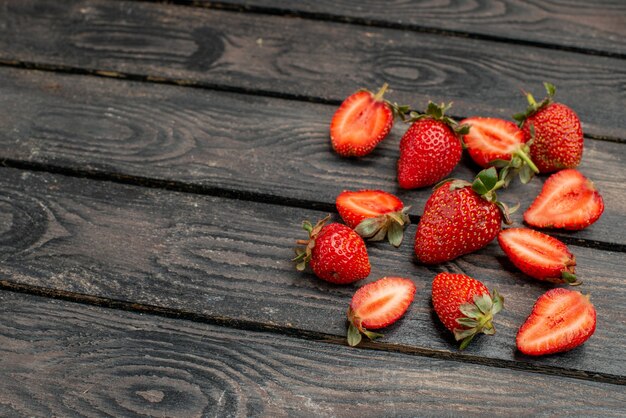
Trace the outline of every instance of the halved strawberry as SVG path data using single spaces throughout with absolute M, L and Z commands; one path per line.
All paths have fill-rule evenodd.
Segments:
M 394 277 L 385 277 L 374 282 L 367 284 L 356 291 L 350 304 L 347 315 L 350 324 L 348 330 L 347 337 L 349 345 L 356 346 L 361 340 L 361 333 L 372 339 L 382 337 L 382 334 L 371 332 L 367 329 L 379 329 L 390 325 L 397 321 L 407 310 L 414 298 L 416 287 L 412 281 L 406 278 Z
M 539 171 L 528 155 L 529 149 L 526 138 L 523 132 L 515 123 L 498 118 L 478 117 L 471 117 L 461 121 L 460 124 L 470 126 L 469 132 L 463 138 L 465 144 L 471 157 L 476 163 L 485 168 L 492 165 L 504 168 L 509 167 L 501 177 L 508 183 L 518 172 L 523 183 L 527 183 L 532 178 L 533 174 Z
M 588 297 L 578 292 L 562 288 L 557 288 L 548 291 L 537 300 L 528 319 L 519 329 L 516 340 L 517 348 L 524 354 L 536 356 L 568 351 L 582 344 L 594 333 L 596 326 L 596 312 Z
M 575 275 L 575 269 L 576 263 L 574 255 L 570 252 L 565 244 L 555 238 L 537 231 L 526 228 L 512 228 L 500 231 L 498 240 L 501 247 L 513 264 L 530 277 L 556 283 L 580 284 Z
M 403 236 L 403 228 L 411 222 L 406 212 L 410 207 L 405 208 L 401 200 L 392 194 L 379 190 L 363 190 L 359 191 L 344 191 L 337 196 L 336 206 L 341 217 L 348 226 L 354 229 L 360 235 L 374 241 L 383 240 L 386 236 L 391 244 L 397 247 L 401 244 Z
M 395 114 L 409 111 L 407 106 L 402 107 L 384 100 L 383 96 L 388 87 L 386 82 L 376 94 L 366 90 L 361 90 L 346 98 L 334 115 L 331 122 L 330 129 L 331 144 L 336 152 L 342 156 L 349 157 L 362 157 L 371 152 L 380 141 L 384 139 L 392 128 Z
M 540 228 L 563 228 L 569 230 L 580 230 L 594 223 L 601 215 L 604 209 L 603 199 L 590 181 L 575 169 L 565 169 L 554 174 L 548 178 L 538 196 L 524 214 L 524 220 L 527 224 Z

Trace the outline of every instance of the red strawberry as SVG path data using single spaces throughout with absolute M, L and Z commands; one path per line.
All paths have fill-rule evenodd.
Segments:
M 514 118 L 519 121 L 527 140 L 534 136 L 534 140 L 530 148 L 530 156 L 541 173 L 550 173 L 561 169 L 577 167 L 581 161 L 583 150 L 583 135 L 580 120 L 574 111 L 566 105 L 552 101 L 556 90 L 553 84 L 544 83 L 548 95 L 542 102 L 537 103 L 531 94 L 527 94 L 529 105 L 525 113 L 515 114 Z
M 580 230 L 590 225 L 599 219 L 604 209 L 603 199 L 592 183 L 578 171 L 574 169 L 568 169 L 557 172 L 547 179 L 540 193 L 524 214 L 524 221 L 529 225 L 540 228 L 563 228 L 569 230 Z
M 309 221 L 303 221 L 303 227 L 309 234 L 309 240 L 297 240 L 298 245 L 305 245 L 305 248 L 296 248 L 297 269 L 301 271 L 305 269 L 307 261 L 309 262 L 313 271 L 320 279 L 337 284 L 347 284 L 363 279 L 369 275 L 371 267 L 364 241 L 359 235 L 347 226 L 336 223 L 325 225 L 330 215 L 313 226 Z
M 432 303 L 435 311 L 446 328 L 453 332 L 457 341 L 462 341 L 460 349 L 464 349 L 478 333 L 493 335 L 495 331 L 492 321 L 494 315 L 501 311 L 503 307 L 503 299 L 495 289 L 491 296 L 486 286 L 479 281 L 463 274 L 440 273 L 434 279 L 432 285 Z
M 415 253 L 419 261 L 425 264 L 436 264 L 451 260 L 465 254 L 481 249 L 494 239 L 500 230 L 503 217 L 501 211 L 506 212 L 506 207 L 496 199 L 495 190 L 503 185 L 498 179 L 495 167 L 480 172 L 473 184 L 459 180 L 448 181 L 436 189 L 426 203 L 424 212 L 418 224 L 415 239 Z
M 594 333 L 596 325 L 596 312 L 588 297 L 578 292 L 563 288 L 554 288 L 539 297 L 525 323 L 519 329 L 516 340 L 518 350 L 525 354 L 536 356 L 568 351 L 584 343 Z
M 512 122 L 497 118 L 471 117 L 460 122 L 470 127 L 468 134 L 464 135 L 463 139 L 470 155 L 475 162 L 483 167 L 494 166 L 503 168 L 508 167 L 501 177 L 506 179 L 507 184 L 518 172 L 523 183 L 528 183 L 534 174 L 540 172 L 528 156 L 529 148 L 526 143 L 527 139 L 521 130 Z
M 336 198 L 336 206 L 341 217 L 348 226 L 354 229 L 360 235 L 374 241 L 381 241 L 387 236 L 390 243 L 397 247 L 401 244 L 403 236 L 403 228 L 410 223 L 409 217 L 406 213 L 409 207 L 405 208 L 401 200 L 389 193 L 378 190 L 363 190 L 359 191 L 344 191 Z
M 350 304 L 347 315 L 350 323 L 347 336 L 349 345 L 354 346 L 361 342 L 361 332 L 370 339 L 382 337 L 382 335 L 368 331 L 368 329 L 379 329 L 390 325 L 397 321 L 407 310 L 414 298 L 416 287 L 412 281 L 406 278 L 394 277 L 385 277 L 374 282 L 365 285 L 356 291 Z
M 332 148 L 340 155 L 346 157 L 362 157 L 371 152 L 379 142 L 385 138 L 393 126 L 394 116 L 408 111 L 408 107 L 390 103 L 382 98 L 388 87 L 387 83 L 375 94 L 366 90 L 361 90 L 346 98 L 334 115 L 330 127 L 330 133 Z
M 452 119 L 444 115 L 445 111 L 451 106 L 439 105 L 430 102 L 426 114 L 418 115 L 413 111 L 410 120 L 414 122 L 402 137 L 400 144 L 400 157 L 398 163 L 398 181 L 401 188 L 410 189 L 433 185 L 451 173 L 460 160 L 462 152 L 462 145 L 456 134 L 467 133 L 466 127 L 461 127 Z
M 556 283 L 581 284 L 577 280 L 575 274 L 575 267 L 576 263 L 574 255 L 569 251 L 566 245 L 557 239 L 537 231 L 526 228 L 511 228 L 499 232 L 498 240 L 501 247 L 513 264 L 530 277 Z

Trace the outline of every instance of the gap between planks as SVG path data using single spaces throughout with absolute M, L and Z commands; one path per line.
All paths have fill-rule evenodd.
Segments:
M 0 159 L 0 166 L 35 172 L 43 172 L 77 178 L 82 178 L 99 181 L 106 181 L 114 183 L 179 192 L 261 203 L 272 204 L 296 208 L 318 210 L 323 212 L 338 213 L 334 204 L 320 201 L 315 201 L 298 198 L 289 198 L 282 196 L 249 191 L 243 191 L 214 186 L 208 186 L 172 180 L 162 180 L 140 176 L 70 168 L 56 165 L 10 159 Z M 558 238 L 566 244 L 586 248 L 619 252 L 626 252 L 626 245 L 570 236 L 559 235 Z M 411 222 L 415 224 L 419 223 L 420 215 L 409 215 Z
M 589 48 L 561 45 L 545 42 L 527 40 L 456 30 L 439 28 L 407 23 L 398 23 L 389 21 L 319 12 L 311 12 L 302 10 L 253 5 L 227 3 L 218 1 L 172 0 L 131 0 L 131 1 L 172 5 L 177 6 L 220 10 L 224 11 L 285 17 L 286 18 L 298 18 L 316 21 L 324 21 L 368 27 L 375 27 L 388 29 L 405 30 L 418 33 L 424 33 L 456 38 L 464 38 L 547 49 L 613 58 L 626 59 L 626 54 Z
M 211 315 L 204 315 L 186 311 L 83 294 L 16 283 L 0 279 L 0 290 L 66 301 L 81 304 L 117 310 L 183 320 L 255 332 L 268 332 L 280 335 L 334 345 L 346 345 L 345 340 L 334 335 L 258 322 Z M 404 345 L 379 342 L 363 342 L 357 349 L 390 352 L 473 364 L 490 367 L 503 368 L 540 374 L 572 378 L 589 381 L 619 385 L 626 385 L 626 377 L 604 373 L 590 373 L 551 366 L 538 366 L 532 363 L 484 358 L 479 356 L 464 354 L 460 351 L 454 352 L 447 352 Z

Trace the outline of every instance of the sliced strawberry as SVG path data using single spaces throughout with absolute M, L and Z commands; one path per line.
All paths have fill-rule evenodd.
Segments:
M 368 331 L 368 329 L 377 329 L 385 327 L 394 323 L 405 313 L 412 302 L 417 288 L 412 281 L 406 278 L 394 277 L 385 277 L 374 282 L 367 284 L 356 291 L 352 299 L 348 312 L 348 319 L 350 323 L 348 331 L 348 344 L 354 346 L 361 342 L 361 333 L 372 339 L 378 338 L 383 335 Z
M 568 351 L 582 344 L 594 333 L 596 325 L 596 312 L 588 297 L 578 292 L 562 288 L 557 288 L 548 291 L 537 300 L 529 317 L 519 330 L 516 339 L 517 347 L 522 353 L 536 356 Z
M 563 228 L 569 230 L 580 230 L 594 223 L 601 215 L 604 209 L 603 199 L 590 181 L 575 169 L 566 169 L 558 172 L 549 177 L 540 193 L 529 208 L 524 214 L 524 220 L 527 224 L 540 228 Z
M 336 198 L 336 206 L 340 215 L 346 224 L 362 236 L 374 241 L 381 241 L 387 236 L 391 244 L 397 247 L 402 243 L 404 227 L 410 223 L 409 217 L 406 213 L 410 207 L 405 208 L 401 200 L 389 193 L 379 190 L 362 190 L 360 191 L 344 191 Z
M 334 150 L 339 154 L 346 157 L 361 157 L 371 152 L 380 141 L 386 137 L 393 125 L 393 106 L 384 100 L 383 96 L 388 86 L 385 84 L 376 95 L 368 91 L 360 91 L 349 96 L 341 105 L 332 118 L 330 129 L 331 142 Z
M 500 231 L 498 240 L 501 247 L 515 266 L 529 276 L 538 279 L 558 283 L 581 284 L 577 280 L 575 274 L 575 267 L 576 263 L 574 255 L 569 251 L 566 245 L 557 239 L 537 231 L 526 228 L 512 228 Z

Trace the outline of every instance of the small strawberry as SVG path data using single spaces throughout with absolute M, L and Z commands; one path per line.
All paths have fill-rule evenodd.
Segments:
M 522 183 L 528 183 L 534 174 L 539 171 L 528 155 L 530 141 L 525 137 L 523 131 L 512 122 L 498 118 L 472 117 L 464 119 L 460 123 L 470 127 L 469 131 L 463 138 L 464 143 L 472 159 L 479 165 L 483 167 L 494 166 L 501 168 L 506 171 L 499 176 L 504 179 L 507 185 L 518 172 Z
M 443 105 L 439 106 L 434 103 L 430 102 L 425 114 L 420 115 L 415 112 L 411 112 L 409 121 L 414 122 L 403 136 L 400 143 L 400 156 L 397 169 L 399 186 L 403 188 L 410 189 L 433 185 L 451 173 L 460 160 L 462 152 L 462 146 L 458 135 L 467 133 L 467 127 L 458 125 L 452 118 L 445 116 L 445 112 L 449 109 L 451 105 Z
M 397 321 L 407 310 L 414 298 L 416 287 L 412 281 L 406 278 L 394 277 L 385 277 L 374 282 L 365 285 L 357 290 L 353 297 L 347 314 L 349 323 L 347 338 L 350 346 L 356 346 L 361 340 L 361 333 L 372 339 L 382 337 L 382 334 L 372 332 L 367 329 L 379 329 L 390 325 Z
M 500 230 L 503 217 L 508 222 L 508 208 L 502 203 L 497 201 L 495 190 L 503 186 L 503 181 L 498 180 L 497 170 L 493 167 L 480 172 L 472 184 L 461 180 L 449 180 L 437 187 L 426 203 L 424 212 L 418 224 L 415 239 L 414 251 L 419 261 L 425 264 L 438 264 L 481 249 L 494 239 Z
M 457 341 L 462 341 L 459 349 L 464 349 L 478 333 L 483 333 L 489 335 L 495 334 L 495 329 L 492 322 L 493 316 L 503 309 L 503 299 L 495 289 L 492 296 L 485 285 L 479 281 L 463 274 L 440 273 L 434 279 L 432 285 L 432 302 L 435 311 L 446 328 L 453 332 Z
M 583 151 L 583 135 L 580 120 L 574 111 L 566 105 L 554 102 L 553 97 L 556 91 L 555 86 L 549 83 L 543 83 L 548 95 L 542 102 L 537 103 L 531 94 L 526 94 L 529 105 L 526 112 L 517 114 L 512 117 L 519 122 L 527 140 L 534 136 L 533 142 L 530 148 L 530 157 L 541 173 L 548 173 L 567 168 L 574 168 L 578 166 L 581 160 Z
M 327 216 L 314 226 L 308 221 L 303 221 L 303 227 L 309 234 L 309 240 L 298 240 L 296 244 L 305 245 L 305 248 L 296 248 L 296 254 L 297 270 L 303 271 L 308 261 L 314 273 L 321 279 L 332 283 L 341 284 L 351 283 L 363 279 L 369 275 L 371 268 L 364 241 L 359 235 L 347 226 L 337 223 L 325 224 L 331 216 Z
M 529 317 L 519 329 L 516 340 L 518 350 L 525 354 L 536 356 L 568 351 L 584 343 L 594 333 L 596 326 L 596 312 L 588 297 L 578 292 L 563 288 L 556 288 L 550 290 L 538 298 Z
M 384 94 L 388 87 L 387 83 L 375 94 L 366 90 L 360 90 L 345 99 L 333 116 L 330 126 L 330 136 L 333 149 L 340 155 L 346 157 L 361 157 L 367 155 L 375 148 L 377 144 L 385 138 L 393 126 L 394 116 L 400 116 L 409 111 L 408 106 L 399 106 L 383 99 Z
M 537 231 L 526 228 L 511 228 L 499 232 L 498 239 L 500 246 L 514 265 L 527 275 L 536 279 L 557 283 L 567 283 L 575 285 L 582 283 L 576 280 L 575 271 L 576 262 L 574 256 L 568 249 L 566 245 L 557 239 Z
M 401 244 L 403 237 L 403 228 L 410 223 L 407 212 L 410 207 L 405 208 L 401 200 L 389 193 L 378 190 L 362 190 L 360 191 L 344 191 L 336 198 L 336 207 L 341 217 L 348 226 L 354 229 L 360 235 L 374 241 L 383 240 L 386 236 L 391 244 L 397 247 Z
M 604 210 L 603 199 L 592 183 L 578 171 L 574 169 L 566 169 L 551 175 L 546 181 L 540 193 L 524 214 L 524 221 L 529 225 L 540 228 L 563 228 L 569 230 L 580 230 L 590 225 L 599 219 Z

